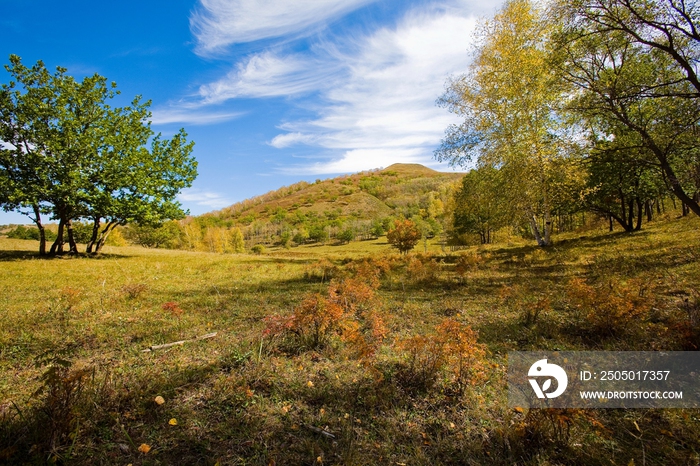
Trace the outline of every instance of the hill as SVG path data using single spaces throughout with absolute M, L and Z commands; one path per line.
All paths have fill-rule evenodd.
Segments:
M 309 212 L 341 211 L 341 216 L 352 216 L 365 219 L 373 219 L 380 215 L 400 214 L 410 216 L 423 206 L 422 197 L 431 192 L 438 193 L 446 185 L 460 178 L 463 174 L 438 172 L 419 164 L 397 164 L 379 170 L 362 172 L 309 183 L 303 181 L 242 201 L 224 209 L 202 215 L 228 219 L 236 219 L 246 224 L 246 217 L 253 214 L 260 219 L 271 218 L 280 208 L 292 213 L 296 211 Z
M 275 242 L 284 235 L 294 237 L 301 232 L 301 238 L 314 238 L 313 232 L 324 231 L 332 238 L 337 233 L 350 227 L 359 238 L 372 236 L 372 227 L 378 234 L 394 218 L 401 217 L 421 219 L 429 222 L 431 230 L 440 230 L 436 226 L 443 218 L 445 204 L 449 201 L 455 182 L 462 177 L 462 173 L 446 173 L 436 171 L 419 164 L 394 164 L 386 168 L 362 172 L 309 183 L 302 181 L 235 204 L 222 210 L 211 212 L 190 220 L 201 225 L 233 227 L 240 227 L 250 244 Z

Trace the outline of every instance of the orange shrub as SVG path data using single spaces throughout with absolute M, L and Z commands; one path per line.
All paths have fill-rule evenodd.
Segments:
M 286 338 L 297 350 L 322 348 L 328 344 L 334 335 L 339 336 L 353 347 L 360 359 L 366 359 L 372 356 L 383 340 L 387 332 L 384 322 L 379 311 L 380 305 L 375 293 L 378 282 L 372 281 L 367 282 L 356 278 L 348 278 L 339 282 L 331 281 L 326 295 L 315 293 L 307 294 L 300 305 L 296 307 L 293 314 L 289 317 L 271 316 L 265 319 L 266 326 L 263 332 L 263 341 L 267 336 L 269 345 L 277 339 Z
M 469 326 L 464 325 L 452 319 L 446 319 L 437 326 L 434 333 L 423 335 L 416 335 L 400 342 L 398 347 L 405 352 L 406 364 L 401 374 L 404 383 L 408 386 L 423 390 L 430 389 L 435 383 L 441 373 L 447 373 L 447 387 L 461 394 L 470 383 L 475 383 L 483 377 L 485 346 L 477 342 L 478 333 Z
M 344 316 L 344 309 L 340 306 L 336 300 L 330 299 L 317 293 L 308 295 L 296 309 L 289 322 L 287 327 L 290 332 L 294 334 L 300 346 L 310 349 L 315 349 L 320 348 L 326 345 L 332 335 L 340 329 L 341 323 Z
M 583 315 L 587 323 L 592 326 L 595 331 L 612 335 L 621 334 L 628 330 L 633 323 L 647 316 L 653 304 L 652 294 L 646 285 L 641 281 L 636 279 L 625 282 L 613 278 L 596 286 L 590 285 L 580 278 L 574 278 L 568 283 L 567 294 L 569 304 Z
M 440 265 L 433 257 L 426 255 L 416 255 L 416 256 L 409 258 L 407 264 L 407 272 L 410 280 L 415 283 L 434 283 L 439 279 L 440 271 Z
M 304 271 L 304 278 L 308 280 L 325 282 L 337 277 L 341 270 L 326 258 L 322 258 L 316 262 L 307 266 Z
M 484 258 L 480 255 L 473 252 L 471 253 L 460 254 L 455 264 L 455 271 L 460 279 L 460 280 L 464 280 L 464 277 L 470 272 L 477 270 L 484 262 Z
M 353 263 L 348 267 L 353 273 L 355 278 L 368 282 L 375 288 L 379 286 L 379 279 L 391 270 L 392 264 L 390 260 L 384 256 L 380 258 L 367 258 Z

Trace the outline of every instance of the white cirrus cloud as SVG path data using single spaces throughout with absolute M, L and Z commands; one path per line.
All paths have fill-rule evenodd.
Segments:
M 303 51 L 295 50 L 281 42 L 242 59 L 222 78 L 198 88 L 199 105 L 218 104 L 235 98 L 293 97 L 293 105 L 316 112 L 316 118 L 287 120 L 278 126 L 281 132 L 267 143 L 276 148 L 293 151 L 295 146 L 306 146 L 316 153 L 309 162 L 280 168 L 281 172 L 300 174 L 326 174 L 364 170 L 399 162 L 420 163 L 437 168 L 443 166 L 433 160 L 433 150 L 438 147 L 447 125 L 459 122 L 459 118 L 436 106 L 435 101 L 443 92 L 446 79 L 467 71 L 470 61 L 469 50 L 478 21 L 476 16 L 497 8 L 501 1 L 471 0 L 445 0 L 444 3 L 426 2 L 408 11 L 396 25 L 380 28 L 364 35 L 358 31 L 341 37 L 325 34 L 317 37 L 312 46 Z M 295 2 L 295 6 L 304 11 L 330 1 L 320 0 L 316 2 Z M 208 11 L 224 9 L 220 0 L 202 0 Z M 245 0 L 235 0 L 226 4 L 240 3 L 242 10 L 253 7 Z M 234 24 L 219 14 L 220 24 Z M 343 4 L 347 7 L 353 2 L 332 2 L 336 6 Z M 225 44 L 236 40 L 228 38 L 220 43 Z
M 200 0 L 200 5 L 190 17 L 190 27 L 198 42 L 197 53 L 204 55 L 218 52 L 232 44 L 249 42 L 269 38 L 275 38 L 301 33 L 377 0 L 204 0 Z
M 286 132 L 275 137 L 270 143 L 273 147 L 284 148 L 297 144 L 316 146 L 334 154 L 325 162 L 294 166 L 281 170 L 287 172 L 317 174 L 347 172 L 386 166 L 396 162 L 419 163 L 436 166 L 431 153 L 439 144 L 447 126 L 459 120 L 435 104 L 436 98 L 443 92 L 446 79 L 467 69 L 470 59 L 467 49 L 472 39 L 476 18 L 447 11 L 421 11 L 408 15 L 397 28 L 384 28 L 354 44 L 352 53 L 329 51 L 331 64 L 344 63 L 345 73 L 336 79 L 335 84 L 322 92 L 325 105 L 319 112 L 319 118 L 307 121 L 289 121 L 279 127 Z
M 292 165 L 279 169 L 279 172 L 289 175 L 313 175 L 343 173 L 353 173 L 374 168 L 385 168 L 397 162 L 406 163 L 420 163 L 424 165 L 432 165 L 425 158 L 419 149 L 383 149 L 355 149 L 347 151 L 342 158 L 329 161 Z
M 226 76 L 212 83 L 204 85 L 199 88 L 199 94 L 205 104 L 221 102 L 230 99 L 240 97 L 264 97 L 287 96 L 318 90 L 337 72 L 337 64 L 323 62 L 317 58 L 306 55 L 295 54 L 283 55 L 277 54 L 271 51 L 266 51 L 250 57 L 246 60 L 237 64 Z
M 311 134 L 305 134 L 298 132 L 290 132 L 292 133 L 281 134 L 276 136 L 270 141 L 270 145 L 276 148 L 280 149 L 285 148 L 299 144 L 304 144 L 311 145 L 316 143 L 317 137 Z
M 234 202 L 219 193 L 192 188 L 182 189 L 182 191 L 176 198 L 185 205 L 195 205 L 212 209 L 219 209 L 233 204 Z
M 194 125 L 206 125 L 219 123 L 231 120 L 242 116 L 244 112 L 206 112 L 189 109 L 184 106 L 179 107 L 154 109 L 150 120 L 153 125 L 163 125 L 175 123 L 186 123 Z

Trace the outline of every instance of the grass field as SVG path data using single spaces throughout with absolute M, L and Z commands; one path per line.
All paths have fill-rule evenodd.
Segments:
M 554 464 L 607 465 L 698 464 L 700 460 L 700 411 L 687 410 L 512 410 L 506 405 L 506 352 L 516 350 L 697 350 L 700 343 L 700 221 L 694 217 L 658 221 L 631 235 L 597 230 L 560 236 L 553 247 L 544 251 L 520 240 L 447 254 L 434 245 L 402 258 L 392 252 L 384 239 L 337 246 L 306 246 L 259 255 L 229 255 L 107 246 L 102 256 L 39 259 L 34 242 L 0 238 L 0 464 L 91 464 L 314 465 Z M 149 347 L 212 333 L 215 337 L 143 353 Z M 454 351 L 468 356 L 463 372 L 455 372 Z

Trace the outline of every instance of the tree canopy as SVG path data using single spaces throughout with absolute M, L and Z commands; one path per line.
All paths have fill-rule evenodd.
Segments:
M 87 247 L 88 252 L 98 252 L 115 226 L 129 222 L 152 224 L 183 217 L 184 213 L 175 199 L 180 190 L 191 185 L 197 174 L 197 164 L 192 155 L 194 142 L 189 142 L 183 129 L 169 140 L 155 134 L 150 126 L 150 101 L 143 102 L 138 95 L 127 107 L 112 107 L 109 102 L 119 94 L 114 83 L 108 84 L 107 79 L 96 74 L 78 82 L 59 66 L 52 75 L 40 61 L 30 68 L 23 65 L 19 56 L 10 55 L 10 64 L 5 66 L 12 80 L 0 87 L 0 142 L 0 203 L 4 210 L 16 210 L 29 216 L 36 224 L 40 232 L 40 253 L 46 253 L 45 232 L 42 215 L 59 222 L 59 232 L 51 249 L 52 253 L 63 253 L 64 229 L 67 233 L 70 252 L 78 252 L 73 232 L 73 221 L 85 219 L 93 223 L 93 232 Z
M 437 159 L 464 166 L 475 158 L 478 164 L 498 168 L 509 182 L 504 187 L 503 194 L 511 205 L 517 206 L 521 216 L 529 223 L 539 245 L 550 245 L 551 217 L 557 200 L 562 194 L 556 190 L 567 174 L 566 133 L 563 129 L 557 110 L 564 91 L 553 67 L 548 66 L 549 35 L 551 26 L 544 18 L 542 10 L 529 0 L 512 0 L 491 20 L 484 22 L 478 32 L 478 44 L 470 71 L 450 81 L 439 103 L 465 118 L 463 123 L 448 128 L 446 137 L 436 155 Z
M 684 213 L 691 211 L 700 216 L 700 147 L 698 136 L 700 117 L 700 84 L 697 73 L 700 56 L 699 11 L 696 3 L 671 0 L 636 2 L 628 0 L 556 0 L 548 3 L 531 0 L 508 0 L 494 18 L 484 21 L 478 30 L 471 68 L 463 75 L 451 79 L 438 103 L 464 118 L 462 124 L 449 126 L 435 158 L 463 167 L 475 163 L 479 169 L 468 176 L 470 185 L 487 184 L 479 191 L 499 193 L 506 205 L 519 211 L 540 246 L 549 245 L 554 215 L 589 209 L 618 222 L 627 231 L 640 230 L 644 214 L 651 220 L 652 206 L 671 193 L 683 203 Z M 490 207 L 491 197 L 469 198 L 481 206 L 465 205 L 469 185 L 465 185 L 456 198 L 455 227 L 474 229 L 479 219 L 473 215 Z M 481 167 L 491 167 L 488 177 Z M 506 180 L 498 189 L 497 180 Z
M 421 238 L 422 234 L 420 230 L 415 223 L 407 219 L 395 220 L 393 227 L 387 234 L 387 242 L 404 254 L 413 249 Z

